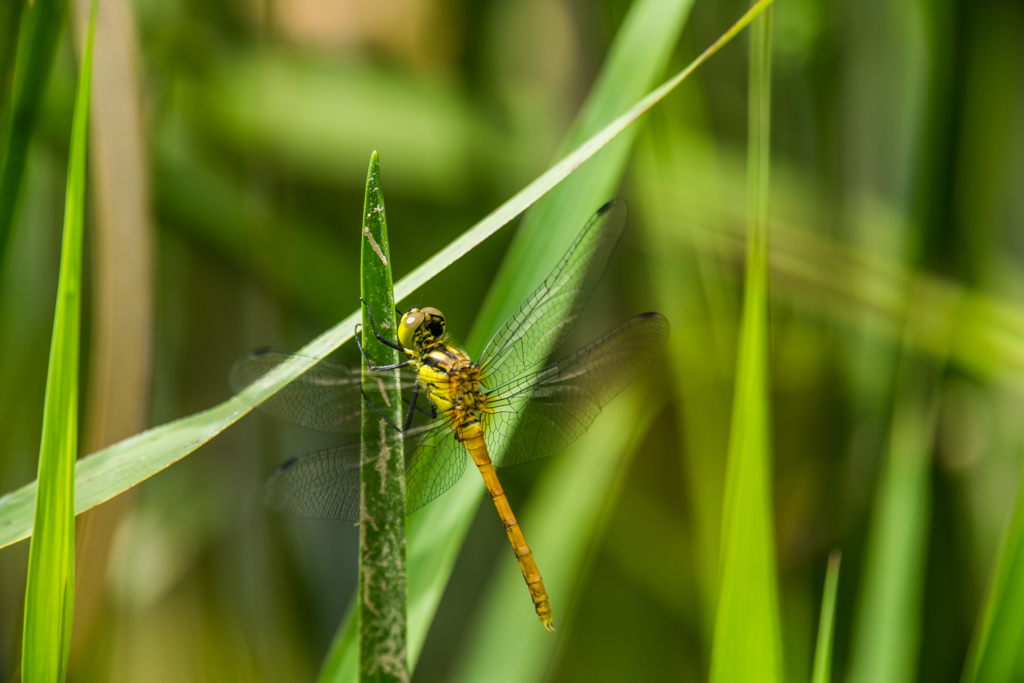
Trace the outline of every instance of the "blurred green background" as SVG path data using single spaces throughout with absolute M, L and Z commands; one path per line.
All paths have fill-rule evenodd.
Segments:
M 1013 510 L 1024 442 L 1024 191 L 1024 7 L 1008 0 L 777 0 L 774 13 L 770 264 L 775 531 L 787 681 L 809 680 L 827 555 L 843 550 L 836 623 L 835 680 L 959 681 L 1000 541 Z M 379 150 L 395 278 L 399 279 L 547 168 L 568 136 L 632 4 L 624 0 L 102 0 L 94 78 L 83 400 L 83 453 L 226 400 L 228 368 L 253 346 L 299 347 L 356 308 L 360 218 L 368 155 Z M 572 340 L 580 343 L 643 310 L 661 310 L 674 325 L 668 351 L 603 416 L 565 462 L 598 461 L 605 478 L 574 487 L 563 457 L 499 472 L 541 568 L 559 566 L 549 587 L 559 632 L 538 647 L 531 604 L 491 505 L 480 505 L 412 677 L 415 682 L 489 680 L 495 646 L 510 652 L 518 681 L 707 680 L 714 623 L 721 511 L 742 285 L 746 215 L 747 39 L 741 35 L 640 122 L 619 194 L 631 210 L 625 239 Z M 185 460 L 80 520 L 75 625 L 69 681 L 309 681 L 315 678 L 355 587 L 358 533 L 352 525 L 280 518 L 260 506 L 261 484 L 279 461 L 327 441 L 255 414 L 244 419 Z M 63 22 L 0 262 L 0 490 L 11 491 L 35 478 L 54 301 L 81 7 L 74 5 Z M 441 307 L 456 338 L 465 338 L 516 227 L 511 225 L 447 269 L 405 303 Z M 17 670 L 28 544 L 0 550 L 0 677 Z M 693 2 L 663 75 L 675 73 L 726 30 L 747 5 L 730 0 Z M 562 527 L 580 531 L 568 545 L 556 540 Z

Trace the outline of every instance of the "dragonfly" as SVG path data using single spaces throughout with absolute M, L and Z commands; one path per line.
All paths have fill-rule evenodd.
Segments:
M 374 339 L 399 351 L 405 360 L 392 365 L 374 366 L 366 357 L 357 325 L 355 339 L 367 365 L 365 377 L 362 368 L 321 361 L 258 406 L 262 411 L 291 423 L 323 432 L 359 434 L 363 409 L 375 410 L 387 428 L 401 433 L 405 462 L 405 514 L 415 511 L 452 487 L 462 476 L 470 459 L 477 466 L 508 535 L 541 623 L 547 630 L 554 631 L 550 600 L 533 554 L 515 517 L 494 469 L 540 460 L 564 450 L 588 429 L 604 406 L 629 385 L 667 342 L 670 323 L 658 312 L 640 314 L 554 363 L 543 365 L 574 328 L 624 231 L 625 205 L 614 199 L 595 212 L 549 275 L 503 323 L 475 361 L 449 338 L 443 313 L 432 306 L 400 312 L 396 343 L 380 335 L 367 306 Z M 378 442 L 368 438 L 295 457 L 281 465 L 265 484 L 264 501 L 271 509 L 307 518 L 360 521 L 360 469 L 372 466 L 387 436 L 383 426 Z M 231 384 L 237 393 L 292 357 L 282 351 L 262 350 L 250 353 L 231 368 Z M 403 422 L 396 425 L 364 394 L 363 381 L 396 381 L 403 391 Z

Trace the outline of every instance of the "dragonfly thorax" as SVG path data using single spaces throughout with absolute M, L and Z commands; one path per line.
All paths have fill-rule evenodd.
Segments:
M 432 403 L 438 410 L 451 420 L 452 426 L 456 428 L 481 419 L 488 412 L 486 397 L 481 387 L 479 367 L 473 363 L 465 352 L 452 346 L 441 344 L 421 355 L 419 369 L 420 379 Z

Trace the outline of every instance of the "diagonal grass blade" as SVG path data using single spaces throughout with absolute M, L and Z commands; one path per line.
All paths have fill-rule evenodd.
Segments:
M 359 313 L 355 312 L 302 348 L 300 354 L 305 360 L 284 364 L 247 389 L 245 397 L 235 397 L 217 406 L 185 418 L 159 426 L 80 460 L 76 466 L 76 514 L 105 501 L 150 477 L 198 448 L 246 414 L 254 404 L 261 402 L 308 369 L 311 365 L 351 339 L 353 326 L 360 320 Z M 662 99 L 697 68 L 728 42 L 771 4 L 772 0 L 760 0 L 743 17 L 687 67 L 653 91 L 487 216 L 396 284 L 396 300 L 400 301 L 518 215 L 544 195 Z M 0 498 L 0 548 L 31 535 L 31 508 L 36 486 L 34 482 Z

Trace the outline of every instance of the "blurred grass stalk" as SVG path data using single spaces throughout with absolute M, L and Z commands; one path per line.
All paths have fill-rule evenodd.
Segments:
M 363 683 L 403 683 L 409 680 L 407 657 L 405 491 L 403 437 L 388 426 L 384 418 L 399 426 L 404 419 L 402 396 L 397 382 L 376 382 L 367 377 L 363 384 L 366 396 L 383 414 L 365 408 L 362 412 L 363 461 L 361 465 L 359 584 L 358 590 L 359 680 Z M 379 324 L 376 331 L 390 341 L 396 343 L 395 304 L 388 237 L 378 154 L 373 152 L 369 163 L 362 220 L 361 247 L 361 296 L 369 308 L 363 308 L 361 342 L 367 359 L 377 366 L 396 364 L 400 360 L 397 350 L 379 342 L 374 336 L 368 309 Z M 369 374 L 364 358 L 363 373 Z
M 976 624 L 961 681 L 965 683 L 1010 683 L 1024 678 L 1024 651 L 1020 645 L 1024 640 L 1024 469 L 1022 469 L 1013 512 L 1007 522 L 997 553 L 984 602 Z
M 841 559 L 841 554 L 839 550 L 834 550 L 829 556 L 820 613 L 812 677 L 812 683 L 830 683 L 831 676 L 835 621 L 835 610 Z
M 78 448 L 78 387 L 82 277 L 82 253 L 93 37 L 98 3 L 93 0 L 74 109 L 58 292 L 47 377 L 33 537 L 30 547 L 22 651 L 21 676 L 26 683 L 61 683 L 66 676 L 74 607 L 74 466 Z
M 781 621 L 778 604 L 772 497 L 771 439 L 768 359 L 769 355 L 768 203 L 769 195 L 771 63 L 771 10 L 753 22 L 750 33 L 749 127 L 748 148 L 748 250 L 733 409 L 726 474 L 725 500 L 723 509 L 719 599 L 712 650 L 710 680 L 714 683 L 774 682 L 782 680 Z
M 914 321 L 916 315 L 928 315 L 931 324 L 944 323 L 936 332 L 948 341 L 954 333 L 952 316 L 936 321 L 926 305 L 915 301 L 913 296 L 908 306 L 907 343 L 903 344 L 897 377 L 887 457 L 879 480 L 868 538 L 864 574 L 859 594 L 848 680 L 852 683 L 896 683 L 915 679 L 920 637 L 929 523 L 931 510 L 931 459 L 938 415 L 941 383 L 945 365 L 940 358 L 920 357 L 909 339 L 922 324 Z
M 3 264 L 26 167 L 29 147 L 40 112 L 44 95 L 56 54 L 62 27 L 65 3 L 58 0 L 38 0 L 30 5 L 20 24 L 2 28 L 8 39 L 17 37 L 17 45 L 7 48 L 18 53 L 13 68 L 12 96 L 9 111 L 5 114 L 0 106 L 0 223 L 0 268 Z
M 143 431 L 149 424 L 152 375 L 153 319 L 152 227 L 146 143 L 137 82 L 137 41 L 132 3 L 127 0 L 103 0 L 97 15 L 92 87 L 90 164 L 94 202 L 92 253 L 93 270 L 91 344 L 83 431 L 83 453 L 91 453 Z M 98 640 L 96 629 L 107 594 L 108 558 L 117 526 L 132 498 L 129 494 L 80 516 L 76 538 L 76 619 L 70 659 L 73 672 L 78 661 L 88 668 Z M 89 21 L 90 1 L 75 0 L 70 8 L 77 35 L 84 35 Z

